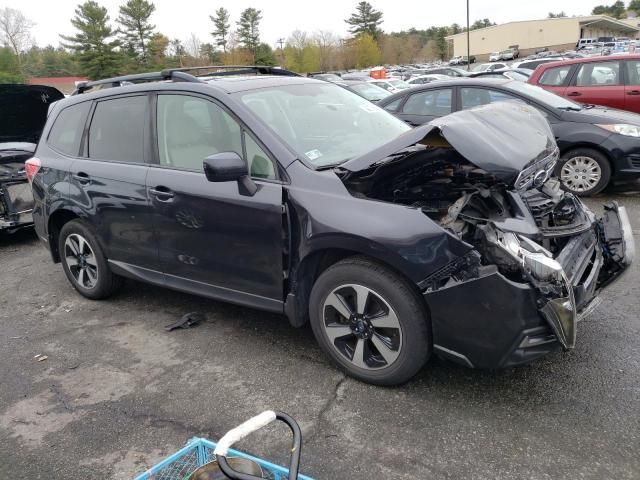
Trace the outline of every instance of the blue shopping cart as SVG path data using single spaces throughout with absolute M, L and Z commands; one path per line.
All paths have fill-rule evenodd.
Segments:
M 293 418 L 283 412 L 266 411 L 226 433 L 217 444 L 202 438 L 193 438 L 180 450 L 160 462 L 145 472 L 137 476 L 134 480 L 214 480 L 221 479 L 244 480 L 314 480 L 309 477 L 298 474 L 301 451 L 302 438 L 300 428 Z M 293 437 L 289 468 L 285 468 L 230 448 L 241 439 L 276 420 L 284 422 L 291 430 Z

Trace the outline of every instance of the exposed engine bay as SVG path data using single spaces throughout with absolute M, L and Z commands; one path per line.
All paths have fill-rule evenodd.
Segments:
M 516 176 L 507 180 L 475 165 L 466 159 L 435 131 L 422 141 L 365 170 L 342 174 L 342 180 L 353 195 L 420 209 L 424 214 L 472 248 L 466 256 L 431 276 L 423 286 L 428 290 L 436 290 L 481 276 L 483 272 L 496 270 L 510 280 L 533 285 L 539 294 L 538 309 L 549 323 L 561 344 L 570 349 L 575 343 L 575 325 L 577 314 L 591 302 L 600 288 L 614 279 L 627 267 L 629 256 L 625 258 L 621 225 L 610 225 L 619 220 L 619 216 L 597 220 L 579 199 L 561 189 L 560 182 L 551 176 L 558 156 L 557 149 L 545 157 L 535 159 Z M 607 207 L 618 215 L 618 206 Z

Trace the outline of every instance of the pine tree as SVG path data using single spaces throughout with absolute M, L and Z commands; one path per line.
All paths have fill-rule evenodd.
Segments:
M 215 17 L 210 15 L 210 20 L 214 23 L 215 29 L 211 34 L 215 39 L 217 46 L 221 46 L 225 54 L 227 50 L 228 37 L 230 29 L 230 25 L 229 21 L 230 17 L 228 10 L 222 7 L 215 11 Z
M 79 62 L 82 70 L 89 78 L 94 79 L 109 77 L 117 74 L 119 69 L 121 59 L 119 53 L 114 49 L 120 45 L 118 40 L 113 38 L 115 33 L 109 24 L 109 17 L 106 9 L 93 0 L 89 0 L 75 8 L 75 15 L 71 20 L 72 25 L 79 31 L 73 36 L 61 35 L 65 47 L 75 51 L 79 57 Z
M 259 42 L 259 24 L 262 18 L 261 11 L 254 8 L 249 7 L 241 13 L 240 19 L 237 23 L 238 27 L 237 32 L 238 38 L 241 44 L 252 53 L 254 57 L 254 62 Z
M 376 40 L 382 32 L 379 28 L 379 25 L 383 23 L 382 17 L 383 13 L 374 9 L 371 4 L 365 1 L 361 1 L 356 8 L 356 12 L 344 21 L 350 25 L 349 31 L 352 35 L 357 36 L 364 33 L 371 35 Z
M 119 16 L 117 20 L 119 25 L 123 43 L 142 63 L 146 63 L 148 59 L 148 45 L 154 33 L 155 25 L 152 25 L 149 20 L 155 9 L 155 5 L 145 0 L 128 0 L 125 5 L 120 6 L 119 11 Z

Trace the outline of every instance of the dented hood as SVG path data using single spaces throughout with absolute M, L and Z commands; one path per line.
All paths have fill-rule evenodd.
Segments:
M 340 168 L 354 172 L 364 170 L 374 165 L 398 158 L 402 151 L 417 144 L 442 146 L 442 138 L 459 153 L 476 166 L 507 182 L 514 180 L 521 171 L 531 163 L 551 155 L 557 147 L 550 127 L 543 115 L 533 108 L 518 102 L 499 102 L 497 103 L 462 111 L 436 119 L 425 125 L 416 128 L 404 134 L 376 149 L 342 164 Z

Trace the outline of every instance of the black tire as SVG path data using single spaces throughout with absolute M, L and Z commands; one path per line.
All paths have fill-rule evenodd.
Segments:
M 395 385 L 404 383 L 414 376 L 424 365 L 431 355 L 432 345 L 428 316 L 423 301 L 407 280 L 384 266 L 365 257 L 350 257 L 335 264 L 323 272 L 316 281 L 311 291 L 309 307 L 311 325 L 316 339 L 321 347 L 341 369 L 351 376 L 365 382 L 380 385 Z M 330 341 L 328 330 L 337 326 L 343 331 L 354 328 L 345 315 L 341 315 L 325 302 L 337 298 L 336 292 L 353 307 L 357 302 L 356 298 L 347 296 L 352 286 L 369 290 L 366 305 L 362 308 L 364 315 L 362 321 L 371 329 L 374 322 L 380 319 L 380 312 L 391 310 L 391 315 L 382 315 L 386 318 L 392 316 L 400 328 L 376 328 L 364 334 L 369 336 L 363 339 L 354 334 L 352 330 Z M 396 355 L 390 363 L 379 347 L 381 338 L 397 349 L 394 353 L 390 346 L 386 353 Z M 365 368 L 354 365 L 358 342 L 362 340 L 365 362 L 360 362 Z M 335 314 L 336 321 L 326 320 L 331 314 Z M 373 368 L 366 362 L 375 362 Z M 379 307 L 378 313 L 372 313 Z
M 120 286 L 123 280 L 111 271 L 101 247 L 92 228 L 80 220 L 72 220 L 62 227 L 58 240 L 58 247 L 64 272 L 72 285 L 78 292 L 87 298 L 96 300 L 110 297 Z M 74 243 L 79 237 L 88 243 L 88 249 L 85 245 L 82 251 L 93 253 L 92 261 L 95 265 L 95 270 L 85 259 L 85 270 L 90 270 L 95 277 L 95 282 L 86 272 L 78 279 L 78 265 L 70 266 L 66 253 L 73 253 L 72 247 L 67 248 L 67 241 Z M 85 279 L 84 283 L 79 280 Z M 83 255 L 88 258 L 88 255 Z
M 563 189 L 580 196 L 591 196 L 600 192 L 606 188 L 609 183 L 611 176 L 611 164 L 605 155 L 599 151 L 591 148 L 577 148 L 564 154 L 556 167 L 556 175 L 561 181 Z M 594 162 L 599 166 L 600 172 L 600 179 L 592 187 L 584 189 L 578 188 L 579 184 L 572 185 L 571 178 L 563 177 L 563 170 L 567 173 L 570 167 L 569 162 L 577 161 L 577 157 L 582 157 Z

